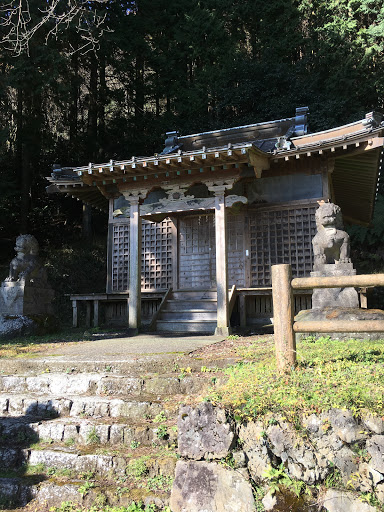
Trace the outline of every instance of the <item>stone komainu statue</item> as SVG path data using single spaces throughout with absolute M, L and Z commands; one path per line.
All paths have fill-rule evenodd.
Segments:
M 28 281 L 35 282 L 33 281 L 46 282 L 47 280 L 46 272 L 43 267 L 39 257 L 38 258 L 39 249 L 39 245 L 36 239 L 33 235 L 21 235 L 17 237 L 15 247 L 16 257 L 11 260 L 9 276 L 5 281 Z
M 349 235 L 343 229 L 343 224 L 341 210 L 339 206 L 332 203 L 326 203 L 322 202 L 317 210 L 315 215 L 317 228 L 317 233 L 312 241 L 314 256 L 314 267 L 324 264 L 347 263 L 351 263 L 350 254 L 350 246 Z

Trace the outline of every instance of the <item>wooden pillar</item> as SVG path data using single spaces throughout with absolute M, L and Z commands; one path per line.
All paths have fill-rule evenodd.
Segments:
M 246 326 L 246 298 L 244 294 L 239 294 L 239 300 L 240 320 L 240 327 L 245 328 Z
M 91 325 L 91 301 L 87 300 L 86 303 L 86 327 L 88 327 L 88 329 Z
M 228 279 L 227 262 L 226 218 L 225 199 L 225 195 L 226 185 L 209 187 L 215 193 L 215 227 L 216 249 L 216 273 L 217 295 L 217 326 L 215 332 L 216 335 L 227 336 L 231 333 L 229 317 Z
M 78 309 L 77 300 L 73 300 L 72 302 L 73 314 L 73 327 L 78 327 Z
M 293 293 L 291 283 L 292 279 L 291 268 L 290 264 L 282 264 L 278 265 L 272 265 L 272 285 L 274 335 L 276 351 L 277 366 L 279 370 L 289 371 L 296 364 L 296 345 L 295 334 L 293 329 L 294 315 L 294 304 Z
M 109 214 L 108 223 L 107 246 L 107 272 L 106 289 L 106 293 L 112 293 L 112 278 L 113 256 L 113 219 L 114 203 L 114 199 L 112 196 L 109 200 Z
M 92 301 L 94 302 L 94 308 L 93 325 L 94 327 L 98 327 L 99 325 L 99 300 L 94 299 L 96 300 Z
M 130 206 L 130 240 L 129 263 L 129 300 L 128 305 L 129 328 L 133 330 L 136 334 L 141 324 L 141 248 L 142 232 L 139 201 L 139 196 L 129 196 Z

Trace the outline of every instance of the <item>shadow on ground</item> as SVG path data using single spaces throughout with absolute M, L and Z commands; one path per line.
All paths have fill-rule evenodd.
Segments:
M 43 404 L 35 402 L 30 403 L 24 416 L 6 416 L 0 417 L 0 510 L 11 510 L 25 506 L 34 498 L 34 486 L 47 479 L 43 467 L 32 467 L 28 466 L 29 448 L 39 442 L 39 436 L 32 427 L 37 421 L 53 419 L 60 416 L 49 401 Z M 10 407 L 8 402 L 4 408 Z

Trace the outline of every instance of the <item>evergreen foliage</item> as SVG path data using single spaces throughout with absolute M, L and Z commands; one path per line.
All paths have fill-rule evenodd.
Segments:
M 31 232 L 41 240 L 55 238 L 57 224 L 65 221 L 69 232 L 81 215 L 80 206 L 69 199 L 47 197 L 44 188 L 53 163 L 75 165 L 154 153 L 162 149 L 165 131 L 178 129 L 182 134 L 292 116 L 296 106 L 308 105 L 311 113 L 310 124 L 312 130 L 327 128 L 358 119 L 371 109 L 383 106 L 384 6 L 376 0 L 295 0 L 291 2 L 250 0 L 125 0 L 120 2 L 72 0 L 66 3 L 48 0 L 45 12 L 37 0 L 29 0 L 30 19 L 20 33 L 23 40 L 10 42 L 10 27 L 16 23 L 9 6 L 0 10 L 0 239 L 12 239 L 20 232 Z

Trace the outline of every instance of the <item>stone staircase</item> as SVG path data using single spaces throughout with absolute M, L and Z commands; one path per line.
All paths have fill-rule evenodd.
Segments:
M 158 315 L 156 325 L 156 330 L 162 332 L 175 332 L 179 333 L 186 332 L 213 334 L 217 325 L 217 294 L 216 290 L 178 290 L 172 292 L 165 302 Z
M 44 361 L 12 361 L 11 367 L 12 375 L 7 373 L 7 362 L 3 360 L 0 365 L 0 506 L 7 508 L 21 507 L 42 512 L 65 501 L 69 501 L 87 506 L 91 504 L 128 506 L 132 501 L 156 504 L 160 507 L 167 504 L 176 461 L 177 413 L 181 403 L 192 403 L 212 385 L 212 373 L 200 373 L 201 361 L 194 359 L 158 361 L 151 357 L 146 370 L 144 364 L 135 365 L 134 360 L 106 365 L 96 370 L 66 367 L 66 362 L 52 364 L 52 368 Z M 214 381 L 220 381 L 220 373 L 215 373 Z M 217 372 L 217 361 L 212 365 Z

